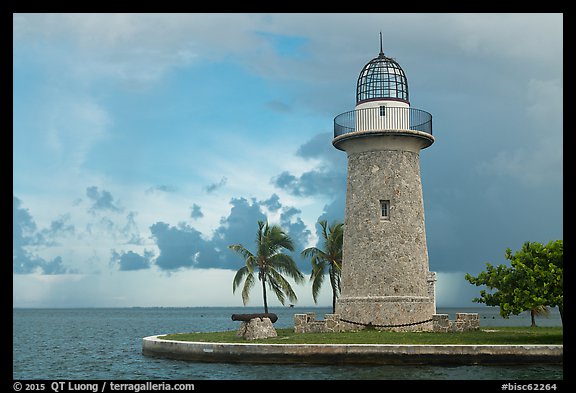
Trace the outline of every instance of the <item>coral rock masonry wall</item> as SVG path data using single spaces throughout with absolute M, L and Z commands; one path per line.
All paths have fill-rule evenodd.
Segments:
M 295 333 L 307 333 L 330 332 L 337 332 L 341 331 L 340 314 L 325 314 L 325 320 L 317 322 L 315 313 L 312 312 L 304 314 L 294 314 L 294 329 Z
M 424 208 L 420 172 L 418 140 L 412 137 L 367 135 L 347 142 L 345 148 L 348 155 L 348 167 L 342 271 L 341 281 L 342 289 L 335 310 L 344 319 L 362 324 L 383 325 L 399 325 L 398 330 L 432 330 L 431 323 L 418 324 L 430 320 L 436 311 L 433 288 L 436 277 L 429 270 L 424 218 Z M 390 204 L 388 215 L 382 216 L 381 200 Z M 357 330 L 356 325 L 347 323 L 341 327 L 346 330 Z
M 450 321 L 448 315 L 449 314 L 437 314 L 433 315 L 433 331 L 440 332 L 461 332 L 474 330 L 478 330 L 480 327 L 479 318 L 479 314 L 475 313 L 456 313 L 456 317 L 455 321 Z
M 345 330 L 350 330 L 344 328 L 339 314 L 325 314 L 325 320 L 317 320 L 314 312 L 303 314 L 294 314 L 294 329 L 295 333 L 309 333 L 332 332 L 337 332 Z M 480 329 L 479 314 L 475 313 L 456 313 L 456 318 L 454 322 L 450 320 L 448 314 L 434 314 L 432 317 L 432 330 L 435 332 L 462 332 Z

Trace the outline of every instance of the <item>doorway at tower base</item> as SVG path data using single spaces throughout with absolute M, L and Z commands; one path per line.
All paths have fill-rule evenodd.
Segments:
M 428 297 L 391 296 L 371 297 L 339 298 L 335 312 L 340 315 L 341 331 L 350 331 L 371 328 L 379 330 L 402 331 L 429 331 L 433 329 L 433 316 L 436 312 L 435 303 Z

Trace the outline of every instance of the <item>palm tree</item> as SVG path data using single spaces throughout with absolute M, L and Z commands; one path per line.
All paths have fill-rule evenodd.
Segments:
M 311 275 L 313 299 L 316 303 L 327 269 L 332 289 L 332 306 L 333 314 L 336 310 L 336 300 L 340 293 L 340 282 L 342 263 L 342 255 L 343 233 L 344 226 L 343 223 L 334 223 L 327 228 L 327 220 L 322 220 L 318 222 L 322 228 L 322 233 L 324 240 L 324 246 L 323 250 L 313 247 L 308 248 L 301 252 L 303 257 L 311 257 L 312 271 Z
M 257 251 L 255 256 L 241 244 L 230 245 L 229 248 L 240 254 L 245 259 L 245 265 L 237 271 L 233 281 L 233 293 L 243 280 L 242 299 L 245 306 L 249 299 L 249 294 L 255 283 L 255 272 L 258 271 L 258 278 L 262 283 L 262 289 L 265 313 L 268 313 L 268 309 L 266 285 L 274 291 L 280 302 L 284 305 L 286 296 L 292 302 L 297 302 L 297 297 L 290 284 L 283 275 L 289 276 L 297 283 L 302 283 L 305 279 L 291 256 L 280 251 L 284 249 L 294 251 L 293 240 L 277 225 L 269 226 L 268 222 L 258 221 L 258 229 L 256 241 Z
M 531 327 L 536 327 L 535 317 L 538 316 L 543 316 L 547 317 L 550 315 L 550 311 L 547 306 L 543 305 L 534 308 L 530 310 L 531 320 Z

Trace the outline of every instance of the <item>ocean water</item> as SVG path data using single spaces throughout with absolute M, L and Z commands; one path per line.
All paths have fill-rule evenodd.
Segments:
M 72 309 L 13 309 L 13 379 L 20 380 L 238 380 L 488 380 L 563 380 L 563 367 L 554 365 L 484 366 L 475 365 L 459 366 L 381 365 L 377 366 L 341 365 L 269 365 L 201 363 L 147 357 L 142 355 L 142 338 L 153 335 L 182 332 L 236 330 L 240 322 L 231 321 L 231 313 L 262 312 L 261 308 L 241 308 L 211 307 L 207 308 L 94 308 Z M 455 312 L 479 312 L 481 326 L 530 326 L 529 315 L 513 316 L 507 320 L 501 318 L 496 308 L 484 307 L 467 309 L 438 309 L 437 313 L 448 313 L 453 320 Z M 293 327 L 293 314 L 314 311 L 320 320 L 331 309 L 314 307 L 270 308 L 279 318 L 275 324 L 277 328 Z M 554 310 L 548 318 L 537 318 L 538 326 L 561 326 L 558 312 Z

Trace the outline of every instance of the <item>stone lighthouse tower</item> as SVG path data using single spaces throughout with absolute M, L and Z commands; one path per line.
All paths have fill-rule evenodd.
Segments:
M 355 110 L 335 116 L 333 146 L 347 153 L 348 167 L 341 283 L 341 293 L 336 309 L 346 330 L 355 330 L 370 326 L 380 329 L 395 330 L 428 330 L 432 328 L 431 317 L 436 312 L 434 291 L 435 273 L 429 271 L 419 157 L 420 151 L 434 143 L 432 132 L 432 117 L 430 113 L 410 107 L 408 84 L 404 71 L 394 59 L 384 54 L 380 37 L 380 54 L 363 66 L 357 81 Z

